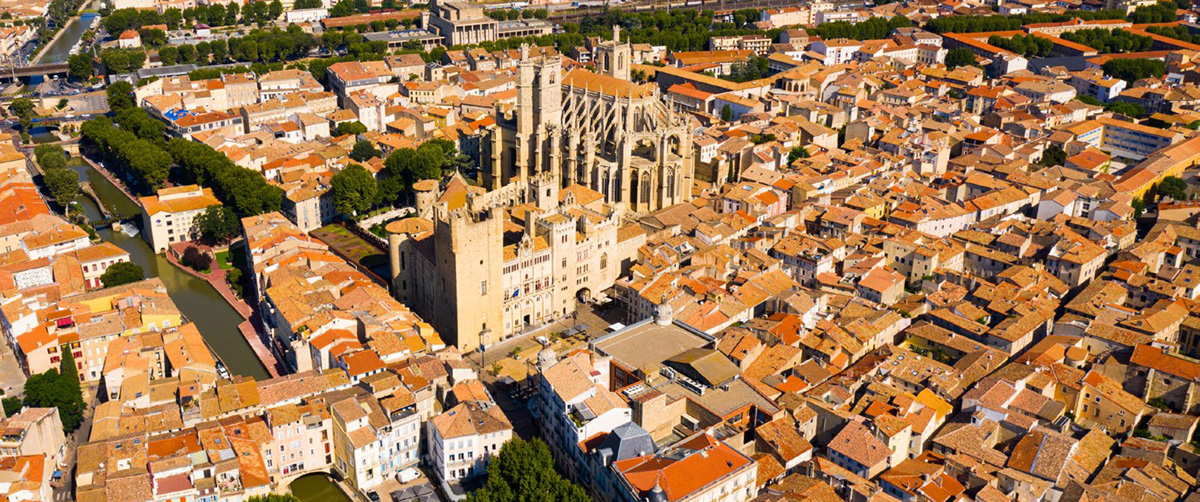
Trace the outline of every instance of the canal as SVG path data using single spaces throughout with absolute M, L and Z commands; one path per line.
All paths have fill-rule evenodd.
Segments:
M 69 58 L 71 50 L 91 24 L 99 15 L 93 12 L 88 12 L 71 19 L 59 35 L 39 56 L 36 62 L 48 64 L 65 62 Z
M 293 494 L 302 502 L 351 502 L 350 498 L 324 474 L 309 474 L 296 479 L 289 487 Z
M 269 374 L 238 329 L 243 317 L 230 306 L 214 288 L 205 281 L 185 273 L 169 263 L 164 257 L 153 252 L 140 235 L 131 237 L 111 229 L 97 231 L 103 239 L 116 245 L 129 253 L 132 262 L 142 267 L 148 277 L 159 277 L 165 285 L 171 298 L 188 320 L 196 324 L 202 335 L 227 366 L 232 375 L 250 376 L 260 380 L 269 378 Z M 77 159 L 72 158 L 72 167 L 79 175 L 80 180 L 89 182 L 111 214 L 127 216 L 140 214 L 140 208 L 96 170 Z M 78 200 L 89 220 L 102 220 L 101 211 L 89 197 L 81 196 Z

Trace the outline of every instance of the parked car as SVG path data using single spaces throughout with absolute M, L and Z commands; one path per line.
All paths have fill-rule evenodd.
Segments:
M 367 494 L 368 499 L 372 502 L 380 502 L 380 497 L 377 492 L 373 491 L 368 491 Z
M 406 484 L 415 480 L 419 478 L 421 474 L 417 469 L 413 468 L 407 468 L 397 473 L 397 478 L 399 482 Z

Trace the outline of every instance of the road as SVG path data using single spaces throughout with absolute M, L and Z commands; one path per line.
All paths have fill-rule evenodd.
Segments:
M 515 392 L 501 383 L 498 377 L 487 371 L 486 364 L 506 358 L 516 348 L 523 354 L 535 354 L 542 348 L 535 338 L 550 333 L 564 331 L 574 326 L 584 324 L 588 325 L 586 341 L 605 334 L 605 328 L 622 316 L 614 302 L 605 307 L 596 307 L 586 304 L 577 305 L 577 315 L 566 317 L 495 344 L 482 354 L 477 351 L 467 355 L 467 359 L 475 368 L 486 387 L 513 425 L 515 434 L 527 440 L 539 434 L 525 400 Z M 575 338 L 568 342 L 569 349 L 584 346 L 584 339 Z M 556 345 L 565 354 L 562 341 Z M 528 380 L 517 383 L 528 385 Z

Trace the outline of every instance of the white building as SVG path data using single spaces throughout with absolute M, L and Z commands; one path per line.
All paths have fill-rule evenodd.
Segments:
M 491 457 L 498 454 L 502 445 L 512 438 L 513 427 L 502 411 L 491 402 L 466 401 L 460 404 L 429 421 L 427 434 L 428 452 L 434 471 L 443 483 L 452 482 L 482 474 L 486 471 L 486 465 Z
M 160 189 L 156 195 L 139 198 L 143 211 L 143 235 L 157 254 L 165 251 L 172 243 L 196 240 L 200 237 L 200 231 L 195 222 L 196 217 L 203 213 L 208 207 L 221 205 L 209 188 L 202 188 L 196 185 Z

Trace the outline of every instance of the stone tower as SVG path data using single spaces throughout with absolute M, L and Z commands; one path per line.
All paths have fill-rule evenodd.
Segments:
M 436 276 L 435 288 L 441 287 L 443 300 L 434 317 L 435 328 L 447 337 L 446 341 L 463 350 L 471 350 L 482 344 L 491 345 L 502 336 L 503 287 L 502 280 L 503 254 L 503 217 L 500 210 L 496 208 L 477 210 L 469 207 L 449 211 L 443 205 L 435 210 L 434 253 Z
M 595 59 L 597 63 L 599 72 L 623 80 L 631 80 L 632 49 L 631 44 L 620 42 L 620 26 L 613 25 L 613 41 L 601 43 L 595 48 L 596 55 Z
M 562 76 L 562 59 L 558 54 L 530 57 L 528 46 L 522 45 L 517 74 L 517 104 L 515 158 L 515 173 L 510 178 L 526 179 L 533 173 L 539 172 L 549 167 L 551 148 L 551 132 L 556 131 L 561 122 L 562 96 L 561 84 Z

